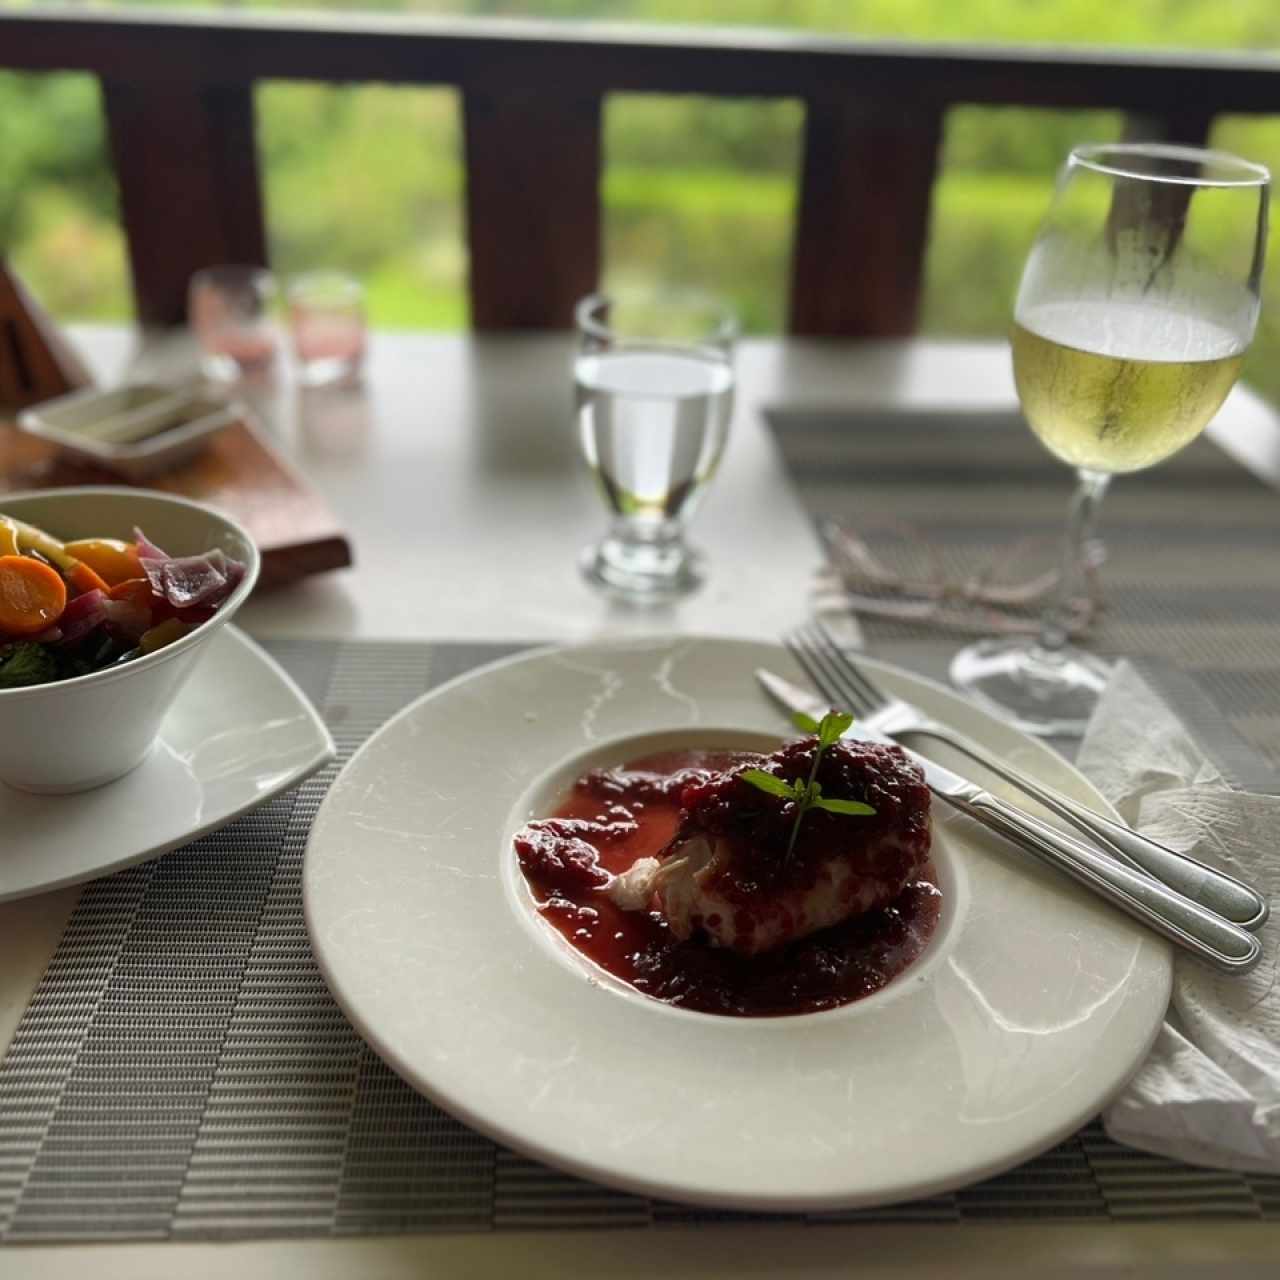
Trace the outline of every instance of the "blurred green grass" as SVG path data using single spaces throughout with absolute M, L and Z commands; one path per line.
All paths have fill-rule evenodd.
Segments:
M 366 283 L 373 323 L 381 327 L 456 330 L 467 324 L 458 101 L 452 90 L 267 83 L 258 90 L 259 135 L 273 266 L 285 277 L 320 266 L 350 269 Z M 605 284 L 657 279 L 702 285 L 734 301 L 750 334 L 783 329 L 803 116 L 798 103 L 618 95 L 607 104 L 605 136 Z M 80 75 L 28 76 L 0 75 L 0 241 L 45 305 L 60 319 L 125 320 L 131 315 L 126 266 L 94 82 Z M 924 333 L 995 337 L 1007 331 L 1010 302 L 1034 227 L 1049 198 L 1054 168 L 1073 140 L 1117 137 L 1121 121 L 1112 113 L 959 108 L 948 116 L 941 175 L 935 188 L 921 324 Z M 1280 255 L 1273 254 L 1267 274 L 1263 321 L 1244 376 L 1280 401 Z M 1222 120 L 1214 141 L 1280 169 L 1280 121 Z

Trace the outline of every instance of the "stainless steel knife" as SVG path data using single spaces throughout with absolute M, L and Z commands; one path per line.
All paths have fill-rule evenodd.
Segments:
M 940 764 L 898 744 L 886 735 L 869 732 L 855 723 L 845 736 L 900 747 L 921 769 L 932 792 L 1010 842 L 1071 876 L 1149 927 L 1223 972 L 1240 975 L 1254 968 L 1261 956 L 1261 945 L 1256 937 L 1174 890 L 996 796 Z M 819 720 L 831 705 L 812 693 L 762 668 L 755 673 L 763 688 L 788 712 L 801 711 Z

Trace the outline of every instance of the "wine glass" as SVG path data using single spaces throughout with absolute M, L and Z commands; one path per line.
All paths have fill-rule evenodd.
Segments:
M 1269 174 L 1265 168 L 1227 153 L 1172 145 L 1134 144 L 1076 146 L 1059 174 L 1055 195 L 1029 252 L 1017 296 L 1011 340 L 1014 375 L 1021 407 L 1031 428 L 1051 453 L 1078 470 L 1078 488 L 1072 501 L 1058 587 L 1035 640 L 983 640 L 960 651 L 950 667 L 953 682 L 1026 732 L 1063 735 L 1081 733 L 1110 672 L 1108 664 L 1068 643 L 1072 600 L 1081 593 L 1097 510 L 1112 476 L 1153 466 L 1193 440 L 1213 417 L 1236 380 L 1256 327 L 1267 225 Z
M 738 322 L 728 308 L 703 294 L 676 293 L 615 298 L 599 294 L 582 299 L 576 310 L 579 344 L 574 366 L 576 413 L 580 446 L 613 519 L 602 540 L 584 550 L 580 565 L 587 582 L 631 603 L 667 602 L 695 590 L 703 580 L 702 557 L 686 545 L 683 531 L 718 466 L 728 435 L 734 386 L 732 357 Z

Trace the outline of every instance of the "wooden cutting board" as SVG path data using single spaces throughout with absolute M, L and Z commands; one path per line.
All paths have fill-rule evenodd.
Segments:
M 325 502 L 250 423 L 241 421 L 216 434 L 203 452 L 179 467 L 147 481 L 144 488 L 177 494 L 218 507 L 242 523 L 256 541 L 263 559 L 259 587 L 277 586 L 307 575 L 344 567 L 353 563 L 350 542 Z M 52 446 L 20 432 L 8 422 L 0 424 L 0 493 L 67 485 L 127 483 L 111 472 L 59 456 Z

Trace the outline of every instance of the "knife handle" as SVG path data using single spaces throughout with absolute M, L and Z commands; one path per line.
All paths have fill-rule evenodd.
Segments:
M 947 799 L 966 814 L 1090 888 L 1122 910 L 1217 969 L 1230 974 L 1242 974 L 1255 967 L 1263 951 L 1257 938 L 1169 887 L 1097 851 L 988 792 L 975 788 L 971 796 Z
M 1051 789 L 993 757 L 978 744 L 947 727 L 931 724 L 911 727 L 910 734 L 922 733 L 954 747 L 1059 815 L 1117 857 L 1242 928 L 1256 931 L 1268 917 L 1268 904 L 1255 890 L 1237 879 L 1184 854 L 1178 852 Z

